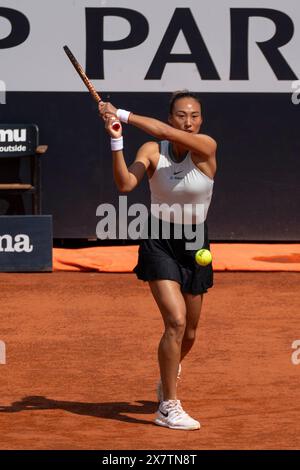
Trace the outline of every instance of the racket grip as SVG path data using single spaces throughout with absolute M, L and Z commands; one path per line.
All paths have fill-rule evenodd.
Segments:
M 121 126 L 119 121 L 117 121 L 113 123 L 112 126 L 113 130 L 117 131 L 119 130 Z

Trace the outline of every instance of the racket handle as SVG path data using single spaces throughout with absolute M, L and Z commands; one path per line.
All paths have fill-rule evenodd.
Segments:
M 121 126 L 119 121 L 117 121 L 113 123 L 112 126 L 113 130 L 117 131 L 119 130 Z

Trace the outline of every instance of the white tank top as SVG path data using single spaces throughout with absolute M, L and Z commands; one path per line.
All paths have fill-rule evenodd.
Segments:
M 165 140 L 160 142 L 160 157 L 156 168 L 152 176 L 149 180 L 151 195 L 151 213 L 156 217 L 169 222 L 189 224 L 194 223 L 201 223 L 205 221 L 212 196 L 214 181 L 198 169 L 192 160 L 191 152 L 188 152 L 185 158 L 180 162 L 173 161 L 170 155 L 170 142 Z

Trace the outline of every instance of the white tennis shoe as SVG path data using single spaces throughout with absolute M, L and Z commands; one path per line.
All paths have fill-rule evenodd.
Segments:
M 157 386 L 157 390 L 156 388 L 157 394 L 157 399 L 159 403 L 163 401 L 164 397 L 163 396 L 163 389 L 161 379 L 159 379 Z M 179 366 L 177 376 L 177 380 L 180 380 L 181 370 L 181 364 L 179 364 Z
M 160 403 L 157 413 L 157 416 L 155 420 L 155 424 L 172 429 L 179 430 L 195 430 L 200 429 L 200 423 L 188 415 L 182 408 L 181 404 L 179 400 L 168 400 Z

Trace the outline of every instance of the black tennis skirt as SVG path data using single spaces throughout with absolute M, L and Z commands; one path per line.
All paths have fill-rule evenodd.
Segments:
M 208 236 L 208 228 L 205 221 L 202 227 L 204 234 L 203 244 L 195 249 L 189 250 L 186 249 L 186 243 L 193 241 L 187 239 L 183 231 L 181 239 L 177 239 L 174 234 L 174 224 L 170 223 L 170 235 L 168 239 L 163 236 L 161 232 L 154 238 L 150 234 L 150 221 L 151 217 L 149 217 L 148 222 L 149 231 L 148 238 L 141 241 L 138 254 L 138 263 L 134 270 L 139 280 L 148 281 L 163 279 L 176 281 L 181 284 L 181 290 L 185 293 L 190 293 L 194 295 L 206 293 L 208 288 L 213 287 L 213 268 L 211 263 L 204 267 L 197 264 L 195 257 L 197 250 L 204 248 L 209 250 L 210 246 Z M 195 230 L 197 226 L 193 225 L 191 229 Z

